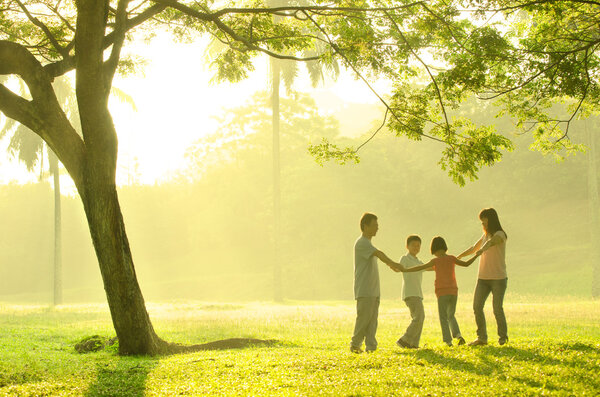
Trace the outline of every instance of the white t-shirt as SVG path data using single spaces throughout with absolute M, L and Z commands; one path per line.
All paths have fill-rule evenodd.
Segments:
M 403 272 L 403 278 L 402 299 L 404 300 L 408 297 L 418 297 L 423 298 L 422 287 L 422 277 L 423 271 L 418 271 L 416 272 Z M 400 259 L 400 264 L 407 268 L 411 268 L 423 264 L 418 258 L 408 253 Z
M 507 235 L 501 230 L 499 230 L 492 236 L 483 235 L 480 240 L 482 242 L 482 246 L 494 236 L 499 236 L 502 242 L 499 244 L 494 245 L 483 252 L 480 257 L 478 278 L 485 280 L 492 280 L 507 279 L 505 256 Z

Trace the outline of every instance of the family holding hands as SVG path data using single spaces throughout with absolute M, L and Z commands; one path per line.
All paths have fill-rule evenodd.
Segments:
M 417 258 L 421 248 L 421 238 L 416 235 L 409 235 L 406 242 L 407 253 L 397 262 L 393 261 L 382 252 L 374 247 L 371 241 L 378 231 L 377 216 L 366 212 L 362 217 L 360 223 L 362 233 L 354 245 L 354 293 L 357 304 L 357 316 L 351 343 L 351 352 L 361 353 L 364 340 L 367 353 L 377 349 L 376 335 L 380 297 L 380 288 L 377 258 L 397 272 L 403 272 L 403 283 L 402 298 L 409 309 L 412 320 L 403 336 L 398 339 L 397 345 L 403 348 L 418 348 L 425 316 L 421 286 L 423 271 L 435 271 L 435 293 L 437 297 L 439 318 L 442 332 L 442 339 L 448 346 L 452 346 L 454 338 L 459 346 L 466 343 L 455 317 L 458 289 L 455 274 L 455 266 L 469 266 L 480 256 L 478 278 L 474 295 L 473 306 L 477 328 L 477 339 L 468 345 L 473 346 L 486 345 L 488 340 L 484 310 L 485 302 L 491 292 L 493 296 L 493 310 L 497 323 L 500 346 L 508 341 L 506 320 L 503 308 L 503 300 L 507 285 L 505 254 L 507 236 L 500 224 L 497 213 L 492 207 L 481 211 L 479 215 L 483 228 L 484 234 L 475 244 L 456 257 L 447 253 L 448 249 L 446 242 L 442 237 L 433 237 L 430 250 L 434 258 L 425 264 Z M 460 259 L 470 255 L 475 255 L 465 261 Z

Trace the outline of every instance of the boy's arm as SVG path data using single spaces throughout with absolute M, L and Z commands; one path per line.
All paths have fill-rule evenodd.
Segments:
M 481 253 L 478 253 L 470 259 L 466 261 L 463 261 L 457 258 L 455 262 L 455 264 L 460 266 L 467 267 L 471 265 L 474 261 L 480 254 Z
M 376 250 L 373 255 L 380 259 L 380 260 L 386 264 L 395 271 L 405 271 L 405 267 L 399 263 L 395 262 L 382 252 L 383 251 Z
M 428 263 L 414 267 L 402 270 L 402 271 L 407 272 L 414 272 L 429 268 L 432 268 L 433 264 L 434 266 L 433 260 L 432 260 L 428 262 Z

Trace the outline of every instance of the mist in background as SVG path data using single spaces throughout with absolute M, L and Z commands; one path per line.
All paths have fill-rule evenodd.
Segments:
M 360 233 L 359 218 L 367 211 L 378 215 L 380 228 L 372 243 L 396 261 L 405 253 L 406 236 L 416 233 L 424 239 L 419 259 L 430 260 L 429 243 L 438 234 L 446 239 L 450 254 L 458 255 L 483 235 L 478 215 L 482 208 L 494 206 L 508 235 L 507 250 L 509 294 L 590 296 L 592 275 L 592 242 L 588 193 L 589 153 L 569 157 L 562 163 L 528 150 L 530 137 L 509 135 L 512 130 L 509 119 L 493 119 L 496 110 L 491 105 L 469 102 L 459 111 L 481 123 L 493 121 L 515 141 L 515 151 L 505 154 L 501 163 L 479 172 L 479 179 L 462 188 L 454 184 L 437 163 L 443 146 L 431 141 L 414 142 L 383 130 L 360 151 L 361 164 L 319 166 L 306 149 L 324 137 L 341 146 L 359 146 L 379 126 L 383 116 L 376 105 L 349 106 L 336 114 L 323 113 L 311 97 L 295 92 L 281 97 L 281 221 L 280 252 L 283 298 L 297 300 L 352 299 L 353 245 Z M 258 92 L 244 105 L 225 109 L 215 117 L 217 131 L 194 142 L 186 151 L 184 170 L 155 185 L 136 183 L 135 170 L 127 170 L 131 183 L 120 187 L 120 199 L 140 286 L 147 301 L 190 299 L 217 301 L 270 300 L 273 296 L 273 213 L 271 113 L 268 92 Z M 46 180 L 38 183 L 0 185 L 0 302 L 51 302 L 54 209 L 52 186 Z M 65 303 L 105 301 L 100 274 L 80 199 L 72 196 L 62 196 L 63 295 Z M 383 299 L 401 297 L 402 276 L 380 263 Z M 477 262 L 469 268 L 456 270 L 460 294 L 472 294 L 476 280 Z M 575 122 L 571 134 L 572 140 L 585 143 L 590 131 L 597 131 L 597 120 Z M 423 281 L 424 292 L 433 292 L 433 275 L 426 272 Z

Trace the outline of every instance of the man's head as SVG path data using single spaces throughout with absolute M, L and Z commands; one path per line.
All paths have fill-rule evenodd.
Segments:
M 371 213 L 366 213 L 361 217 L 360 224 L 361 230 L 364 235 L 369 238 L 375 236 L 377 232 L 378 228 L 377 216 Z
M 417 235 L 409 235 L 407 239 L 406 246 L 408 251 L 411 255 L 415 256 L 420 252 L 421 244 L 422 243 L 421 238 Z

